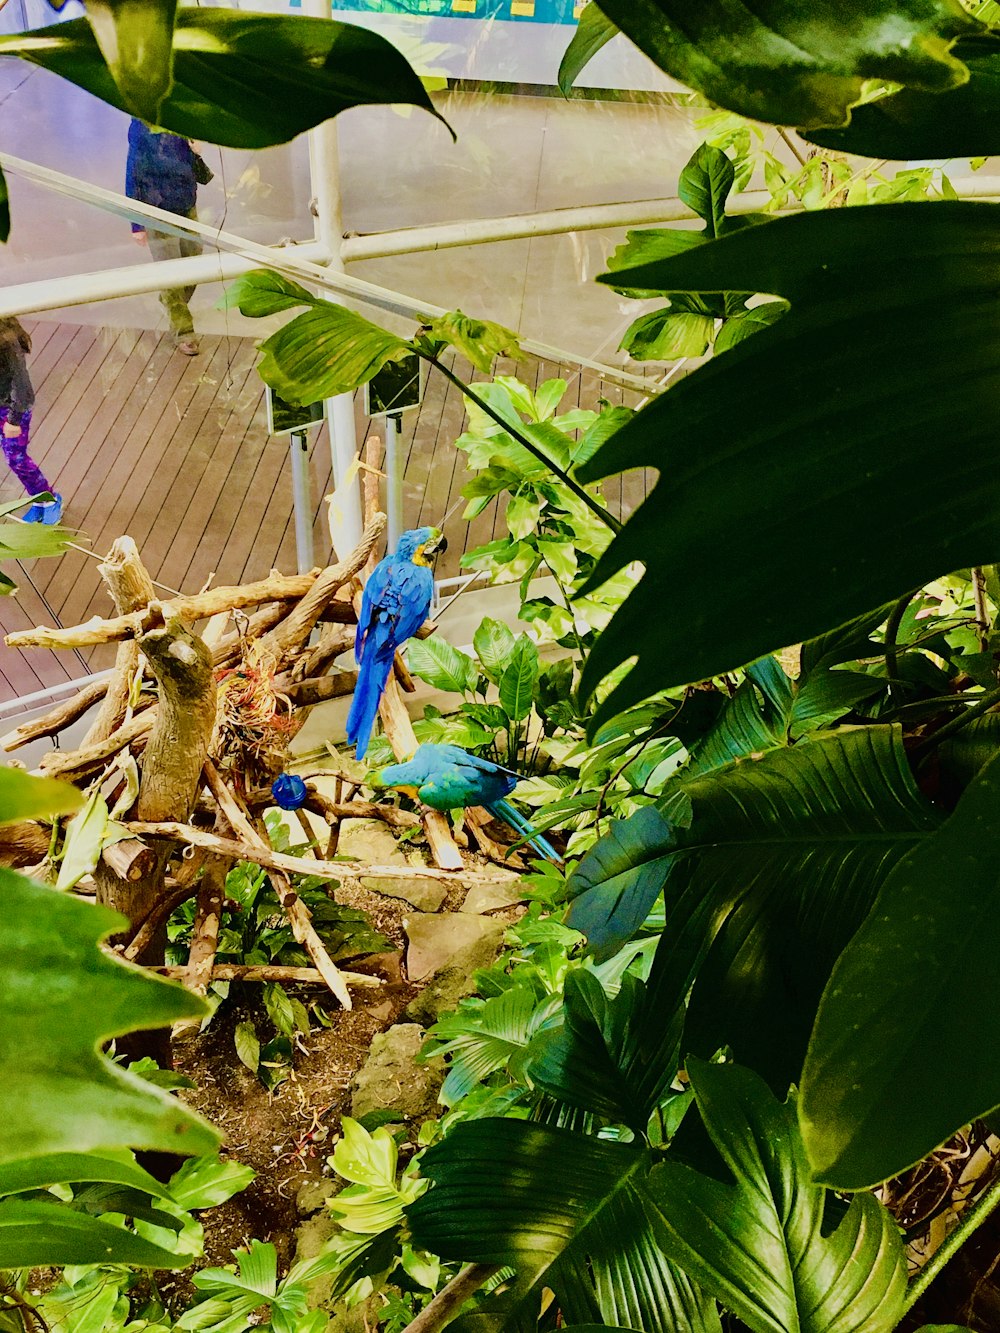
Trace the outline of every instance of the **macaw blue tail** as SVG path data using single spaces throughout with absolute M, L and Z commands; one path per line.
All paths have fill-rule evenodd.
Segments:
M 531 824 L 507 800 L 501 800 L 486 806 L 490 813 L 501 819 L 522 836 L 539 855 L 557 864 L 561 864 L 562 859 L 548 841 L 540 834 L 536 832 Z
M 359 760 L 364 757 L 369 743 L 380 700 L 393 665 L 394 652 L 390 644 L 383 647 L 382 651 L 367 651 L 362 660 L 349 714 L 346 729 L 348 741 L 356 746 L 356 755 Z

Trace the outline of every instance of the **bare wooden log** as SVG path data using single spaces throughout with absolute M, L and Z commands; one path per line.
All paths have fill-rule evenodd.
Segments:
M 176 821 L 143 822 L 133 821 L 125 825 L 138 836 L 162 838 L 177 841 L 235 859 L 248 861 L 287 874 L 307 874 L 331 880 L 390 879 L 408 878 L 461 883 L 494 884 L 509 883 L 509 878 L 471 870 L 461 866 L 455 871 L 434 867 L 368 864 L 357 862 L 331 862 L 324 860 L 305 860 L 239 839 L 222 837 L 207 830 Z
M 517 853 L 512 851 L 509 847 L 497 842 L 487 831 L 493 819 L 488 811 L 480 807 L 466 808 L 464 814 L 465 824 L 470 830 L 481 850 L 489 859 L 500 865 L 519 870 L 524 869 L 524 863 Z
M 375 513 L 381 509 L 380 484 L 383 475 L 378 469 L 382 448 L 381 436 L 370 434 L 365 443 L 361 483 L 364 520 L 366 525 L 371 521 Z
M 300 661 L 290 675 L 296 680 L 320 674 L 330 662 L 354 646 L 356 634 L 353 628 L 348 630 L 338 625 L 324 627 L 316 644 Z
M 43 757 L 39 765 L 39 771 L 46 776 L 77 779 L 98 768 L 114 755 L 150 732 L 157 714 L 157 709 L 152 706 L 146 708 L 121 727 L 106 740 L 72 751 L 53 751 Z
M 209 981 L 272 982 L 327 985 L 325 979 L 317 968 L 271 965 L 260 965 L 214 964 L 210 974 Z M 350 986 L 377 988 L 384 984 L 381 978 L 365 974 L 341 970 L 340 974 Z M 162 975 L 186 981 L 186 968 L 182 966 L 166 966 L 150 969 Z
M 133 883 L 140 880 L 154 869 L 156 862 L 156 853 L 138 839 L 128 839 L 110 845 L 102 851 L 102 861 L 119 878 Z
M 197 994 L 205 995 L 212 977 L 218 943 L 225 893 L 226 878 L 230 863 L 220 857 L 210 856 L 206 860 L 198 888 L 197 904 L 190 948 L 184 976 L 185 986 Z
M 357 671 L 339 672 L 287 684 L 283 683 L 280 678 L 275 681 L 275 688 L 278 693 L 285 695 L 294 706 L 306 707 L 335 698 L 343 697 L 352 693 L 357 683 Z
M 399 686 L 404 692 L 413 694 L 416 690 L 416 685 L 399 651 L 394 654 L 393 666 L 394 676 Z
M 118 950 L 127 961 L 134 961 L 146 952 L 175 909 L 196 893 L 192 875 L 191 880 L 181 883 L 168 884 L 165 894 L 157 901 L 149 914 L 134 932 L 130 941 Z
M 50 842 L 50 832 L 39 824 L 27 821 L 0 826 L 0 866 L 15 868 L 37 864 L 47 855 Z
M 345 560 L 322 571 L 309 590 L 290 614 L 262 639 L 262 646 L 280 660 L 291 650 L 300 646 L 308 636 L 328 602 L 356 575 L 380 540 L 386 524 L 385 514 L 377 514 L 366 527 L 360 543 Z
M 6 751 L 13 751 L 43 736 L 54 736 L 80 718 L 106 694 L 109 681 L 105 679 L 88 684 L 76 694 L 62 701 L 39 718 L 23 723 L 0 739 L 0 746 Z
M 294 890 L 285 870 L 278 866 L 268 867 L 270 879 L 291 927 L 296 941 L 301 944 L 333 993 L 345 1009 L 352 1009 L 352 1000 L 341 975 L 312 924 L 311 913 Z M 244 859 L 254 860 L 271 849 L 253 824 L 235 796 L 224 783 L 214 764 L 206 758 L 204 766 L 205 778 L 222 814 L 235 834 L 257 854 Z M 309 864 L 309 872 L 318 871 L 321 863 L 317 861 Z M 300 861 L 291 873 L 303 873 Z
M 259 637 L 271 629 L 290 612 L 294 603 L 289 601 L 278 601 L 264 608 L 245 620 L 241 628 L 223 636 L 214 650 L 213 659 L 216 667 L 228 665 L 236 660 L 240 654 L 242 645 Z
M 309 795 L 307 805 L 313 812 L 322 815 L 330 824 L 335 820 L 347 818 L 362 819 L 378 819 L 395 828 L 403 829 L 417 827 L 422 822 L 417 815 L 394 806 L 364 801 L 337 802 L 329 799 L 317 789 L 313 783 L 307 783 Z
M 150 576 L 141 560 L 136 544 L 130 536 L 116 538 L 107 557 L 97 568 L 112 597 L 117 613 L 125 615 L 143 610 L 155 597 L 155 590 Z M 132 682 L 139 667 L 140 653 L 137 642 L 133 639 L 121 643 L 117 651 L 114 672 L 98 714 L 84 740 L 84 745 L 105 740 L 114 733 L 125 718 Z

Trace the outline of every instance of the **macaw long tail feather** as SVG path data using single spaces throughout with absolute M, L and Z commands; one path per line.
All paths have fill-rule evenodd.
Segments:
M 540 834 L 536 832 L 531 824 L 506 800 L 501 800 L 486 806 L 490 813 L 501 819 L 521 835 L 540 856 L 560 865 L 562 859 L 548 841 Z
M 393 666 L 393 651 L 390 643 L 387 652 L 366 651 L 362 661 L 348 718 L 346 730 L 348 741 L 356 745 L 356 755 L 359 760 L 363 758 L 367 749 L 381 697 Z

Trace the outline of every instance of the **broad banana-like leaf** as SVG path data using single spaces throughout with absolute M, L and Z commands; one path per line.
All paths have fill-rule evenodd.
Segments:
M 909 770 L 898 728 L 878 727 L 838 732 L 692 779 L 683 789 L 683 800 L 690 803 L 690 820 L 670 822 L 671 847 L 655 847 L 665 902 L 664 957 L 655 963 L 689 976 L 700 946 L 704 954 L 691 995 L 683 1049 L 707 1057 L 728 1044 L 737 1058 L 763 1073 L 781 1093 L 797 1078 L 820 997 L 835 961 L 869 911 L 889 871 L 939 825 L 939 815 L 919 794 Z M 597 919 L 602 886 L 596 884 L 589 894 L 589 919 Z M 647 865 L 649 854 L 640 842 L 635 851 L 637 867 Z M 679 960 L 670 959 L 671 940 L 678 940 Z M 608 893 L 609 913 L 617 909 L 617 896 Z M 580 927 L 571 908 L 569 922 Z
M 558 73 L 558 85 L 564 95 L 568 95 L 579 74 L 591 60 L 619 31 L 616 25 L 607 17 L 593 0 L 589 0 L 579 17 L 577 28 L 561 61 Z
M 836 965 L 821 1002 L 804 1069 L 799 1112 L 803 1135 L 816 1178 L 837 1188 L 860 1189 L 880 1182 L 912 1165 L 965 1124 L 1000 1105 L 1000 1078 L 994 1062 L 985 1056 L 974 1016 L 991 1013 L 1000 999 L 996 960 L 1000 942 L 996 905 L 1000 891 L 1000 832 L 996 814 L 1000 797 L 1000 759 L 994 758 L 971 783 L 956 809 L 936 834 L 911 850 L 886 881 L 870 915 Z
M 190 1251 L 176 1254 L 123 1228 L 55 1202 L 13 1199 L 0 1200 L 0 1269 L 15 1269 L 74 1264 L 125 1264 L 156 1269 L 187 1267 L 193 1258 Z
M 656 486 L 601 558 L 585 593 L 633 561 L 645 562 L 645 574 L 602 634 L 584 668 L 581 690 L 589 696 L 607 673 L 635 655 L 637 663 L 598 710 L 594 725 L 655 691 L 719 674 L 790 643 L 802 642 L 953 569 L 995 562 L 1000 555 L 1000 481 L 988 419 L 1000 385 L 1000 323 L 992 297 L 1000 254 L 1000 208 L 985 204 L 942 202 L 830 210 L 774 220 L 653 264 L 604 276 L 612 285 L 689 291 L 751 289 L 786 296 L 793 307 L 784 317 L 681 382 L 641 411 L 578 471 L 588 483 L 637 466 L 661 470 Z M 944 425 L 963 465 L 948 487 L 931 487 Z M 949 369 L 947 348 L 959 346 L 971 319 L 977 327 L 976 350 Z M 781 382 L 785 409 L 778 413 L 760 384 Z M 927 395 L 926 365 L 934 367 L 932 411 Z
M 88 0 L 86 13 L 101 53 L 127 109 L 153 125 L 159 123 L 160 107 L 170 88 L 172 80 L 174 25 L 178 0 Z
M 171 1190 L 137 1165 L 130 1155 L 123 1154 L 114 1156 L 101 1152 L 69 1153 L 44 1154 L 0 1164 L 0 1196 L 22 1193 L 29 1190 L 46 1189 L 56 1184 L 93 1182 L 108 1183 L 130 1187 L 157 1198 L 172 1199 Z
M 841 128 L 806 131 L 805 137 L 823 147 L 864 156 L 901 160 L 988 155 L 1000 152 L 1000 36 L 984 34 L 962 39 L 952 49 L 952 56 L 968 66 L 969 80 L 954 88 L 935 94 L 910 87 L 855 108 L 849 124 Z
M 679 1007 L 673 1014 L 664 1012 L 658 1004 L 649 1002 L 656 994 L 636 978 L 626 973 L 616 996 L 610 999 L 594 974 L 582 968 L 568 972 L 564 989 L 563 1023 L 561 1027 L 540 1033 L 531 1043 L 524 1068 L 530 1084 L 560 1101 L 627 1125 L 641 1135 L 645 1133 L 652 1112 L 663 1099 L 677 1073 L 683 1013 Z
M 547 1003 L 533 988 L 517 986 L 488 999 L 475 1009 L 463 1009 L 445 1016 L 433 1027 L 430 1054 L 449 1057 L 449 1069 L 439 1096 L 443 1104 L 452 1107 L 478 1084 L 500 1069 L 510 1068 L 513 1061 L 518 1065 L 528 1049 L 532 1038 L 539 1029 L 556 1021 L 558 1010 L 557 996 Z
M 891 1215 L 871 1194 L 856 1197 L 831 1235 L 824 1234 L 825 1190 L 811 1181 L 808 1162 L 798 1130 L 794 1100 L 779 1104 L 756 1074 L 742 1068 L 691 1061 L 687 1067 L 704 1125 L 733 1176 L 733 1183 L 723 1183 L 669 1159 L 653 1169 L 648 1186 L 658 1218 L 657 1238 L 671 1258 L 756 1333 L 878 1333 L 889 1333 L 901 1317 L 907 1278 L 905 1256 L 897 1225 Z
M 119 915 L 56 892 L 11 872 L 0 869 L 0 916 L 5 926 L 0 961 L 0 1163 L 37 1155 L 123 1146 L 192 1154 L 213 1152 L 220 1136 L 174 1097 L 118 1067 L 99 1052 L 99 1044 L 116 1035 L 204 1014 L 202 1002 L 175 983 L 163 981 L 101 953 L 97 941 L 125 923 Z
M 774 0 L 764 6 L 740 0 L 702 0 L 694 9 L 683 0 L 599 0 L 601 11 L 663 70 L 716 103 L 747 117 L 786 125 L 813 126 L 844 125 L 867 80 L 877 79 L 938 93 L 959 86 L 969 77 L 964 65 L 948 50 L 956 37 L 977 29 L 956 0 Z
M 173 37 L 173 82 L 154 119 L 158 125 L 179 135 L 233 147 L 262 148 L 286 141 L 349 108 L 360 105 L 405 103 L 437 114 L 418 75 L 391 43 L 376 33 L 334 20 L 288 15 L 251 14 L 228 8 L 185 6 L 178 9 Z M 128 114 L 145 115 L 119 88 L 92 28 L 85 18 L 34 31 L 0 37 L 0 54 L 15 55 L 60 75 Z
M 413 351 L 409 344 L 343 307 L 323 301 L 297 316 L 261 344 L 260 377 L 287 401 L 296 404 L 306 404 L 351 391 L 370 380 L 388 361 L 397 360 Z
M 31 775 L 22 770 L 0 766 L 0 823 L 49 818 L 78 811 L 83 804 L 83 795 L 69 783 Z
M 416 1244 L 444 1258 L 509 1265 L 517 1269 L 517 1292 L 523 1296 L 546 1286 L 554 1291 L 568 1323 L 597 1322 L 667 1333 L 718 1333 L 718 1318 L 712 1305 L 657 1247 L 647 1210 L 646 1184 L 651 1158 L 645 1149 L 517 1120 L 486 1119 L 459 1124 L 422 1158 L 421 1170 L 435 1186 L 407 1209 L 407 1219 Z M 502 1327 L 517 1328 L 516 1308 Z

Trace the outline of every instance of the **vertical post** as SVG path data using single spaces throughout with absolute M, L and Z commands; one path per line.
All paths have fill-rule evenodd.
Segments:
M 328 265 L 333 271 L 344 272 L 341 248 L 343 237 L 337 132 L 335 123 L 330 119 L 308 133 L 311 191 L 315 204 L 315 236 L 326 248 L 329 254 Z M 348 474 L 358 452 L 352 393 L 326 400 L 325 411 L 329 435 L 334 486 L 339 486 Z M 338 551 L 339 556 L 344 557 L 360 543 L 363 528 L 360 486 L 356 481 L 343 506 L 342 525 L 344 551 Z M 303 13 L 315 18 L 332 19 L 331 0 L 303 0 Z
M 398 414 L 388 413 L 386 419 L 386 451 L 385 462 L 387 507 L 387 550 L 395 551 L 403 529 L 403 482 L 399 446 L 399 427 L 402 419 Z
M 299 574 L 307 573 L 314 567 L 313 518 L 309 456 L 309 441 L 307 431 L 293 431 L 289 435 L 297 566 Z

